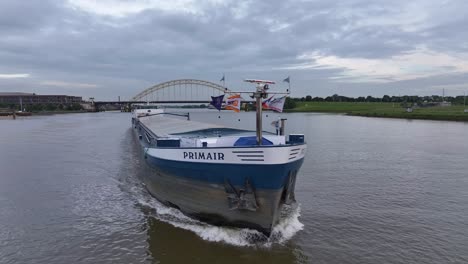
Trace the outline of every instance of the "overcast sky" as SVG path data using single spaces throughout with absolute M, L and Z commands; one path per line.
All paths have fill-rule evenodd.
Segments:
M 145 0 L 59 0 L 0 0 L 0 91 L 36 92 L 40 94 L 55 93 L 94 97 L 101 100 L 114 99 L 119 95 L 123 98 L 129 98 L 148 87 L 164 81 L 183 78 L 201 79 L 218 83 L 224 72 L 229 88 L 246 90 L 248 86 L 241 81 L 245 78 L 258 78 L 278 81 L 277 89 L 284 89 L 287 84 L 280 81 L 291 75 L 292 96 L 328 96 L 336 93 L 349 96 L 416 94 L 421 95 L 441 94 L 444 87 L 447 95 L 459 95 L 468 90 L 468 1 L 460 0 L 402 0 L 382 1 L 360 0 L 333 1 L 325 0 L 295 1 L 284 0 L 252 1 L 226 0 L 175 0 L 167 1 Z

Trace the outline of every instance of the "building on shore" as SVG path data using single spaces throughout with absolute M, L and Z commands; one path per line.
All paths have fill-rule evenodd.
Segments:
M 9 92 L 0 92 L 0 104 L 5 105 L 14 105 L 25 104 L 29 105 L 42 104 L 65 105 L 78 104 L 82 102 L 82 97 L 77 96 L 59 95 L 40 95 L 33 93 Z
M 448 102 L 444 100 L 443 102 L 439 102 L 438 105 L 442 107 L 447 107 L 452 106 L 452 103 L 450 102 Z

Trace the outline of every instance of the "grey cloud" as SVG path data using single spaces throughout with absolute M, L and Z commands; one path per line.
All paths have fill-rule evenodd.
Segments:
M 0 32 L 4 33 L 9 32 L 14 32 L 23 33 L 32 30 L 36 30 L 46 23 L 54 19 L 54 14 L 60 9 L 52 2 L 47 0 L 43 1 L 39 0 L 33 0 L 29 1 L 0 1 Z
M 245 17 L 237 18 L 234 10 L 240 4 L 236 1 L 219 6 L 207 7 L 205 12 L 198 14 L 167 12 L 151 9 L 121 18 L 101 16 L 70 8 L 62 1 L 30 1 L 26 3 L 12 0 L 0 2 L 0 72 L 30 72 L 34 78 L 18 82 L 18 89 L 28 87 L 35 89 L 42 80 L 54 80 L 63 82 L 94 83 L 100 86 L 93 91 L 81 91 L 87 95 L 105 98 L 112 97 L 117 93 L 130 96 L 137 90 L 158 82 L 174 78 L 190 77 L 217 80 L 222 72 L 226 72 L 229 79 L 239 79 L 232 84 L 239 85 L 242 77 L 264 77 L 280 79 L 291 74 L 298 96 L 308 94 L 327 95 L 335 90 L 347 95 L 378 94 L 390 87 L 406 87 L 406 83 L 397 82 L 389 84 L 360 84 L 337 82 L 330 78 L 341 74 L 341 69 L 316 69 L 295 71 L 277 70 L 283 66 L 299 63 L 297 57 L 307 52 L 318 51 L 325 55 L 356 58 L 387 58 L 410 51 L 422 44 L 443 52 L 451 50 L 466 51 L 468 38 L 463 28 L 467 22 L 461 14 L 452 20 L 444 13 L 444 20 L 435 19 L 429 26 L 411 32 L 401 28 L 398 23 L 386 25 L 372 24 L 371 18 L 391 17 L 402 11 L 400 7 L 405 1 L 394 1 L 384 4 L 367 0 L 339 2 L 325 1 L 252 1 L 246 10 Z M 414 80 L 410 87 L 423 87 L 436 80 Z M 15 81 L 0 80 L 0 89 L 13 89 Z M 279 30 L 273 32 L 274 25 L 287 25 Z M 448 81 L 444 77 L 440 77 L 440 85 Z M 468 12 L 466 8 L 456 11 L 462 14 Z M 459 77 L 460 83 L 467 80 Z M 40 87 L 46 92 L 48 87 Z M 53 92 L 59 88 L 49 88 Z

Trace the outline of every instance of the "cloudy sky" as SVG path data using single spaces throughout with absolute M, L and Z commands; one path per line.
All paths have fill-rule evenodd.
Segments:
M 68 94 L 105 100 L 118 97 L 130 98 L 145 88 L 164 81 L 183 78 L 203 79 L 218 83 L 224 72 L 229 88 L 245 90 L 248 86 L 241 82 L 245 78 L 259 78 L 279 81 L 278 90 L 287 87 L 280 81 L 290 75 L 294 96 L 324 96 L 336 94 L 351 96 L 414 94 L 422 95 L 441 94 L 444 87 L 447 95 L 458 95 L 468 90 L 468 0 L 396 0 L 388 1 L 354 0 L 338 1 L 320 0 L 298 1 L 283 0 L 251 1 L 229 0 L 174 0 L 168 1 L 146 0 L 28 0 L 0 0 L 0 92 L 13 91 Z

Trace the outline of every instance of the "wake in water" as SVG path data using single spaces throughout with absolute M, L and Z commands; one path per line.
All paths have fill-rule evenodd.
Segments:
M 279 223 L 274 227 L 270 237 L 266 237 L 263 233 L 251 229 L 243 228 L 223 227 L 215 226 L 190 218 L 177 209 L 166 206 L 159 202 L 145 191 L 143 195 L 141 191 L 137 198 L 139 205 L 149 210 L 151 215 L 157 219 L 165 222 L 175 227 L 185 229 L 193 232 L 206 241 L 219 242 L 239 246 L 259 246 L 268 247 L 275 243 L 283 243 L 289 240 L 299 231 L 303 229 L 303 224 L 299 221 L 300 211 L 300 207 L 285 208 L 282 213 Z

